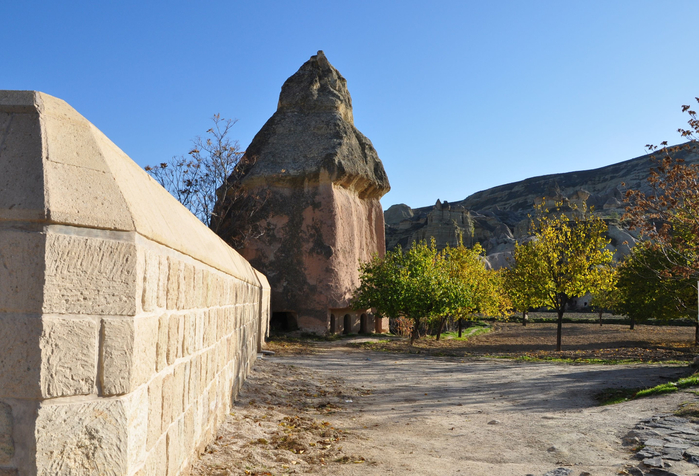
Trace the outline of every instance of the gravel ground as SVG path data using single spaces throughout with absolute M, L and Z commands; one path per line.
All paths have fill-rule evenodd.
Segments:
M 687 375 L 688 366 L 661 364 L 602 365 L 531 362 L 487 358 L 480 356 L 499 352 L 538 352 L 536 345 L 550 345 L 550 324 L 532 324 L 523 333 L 521 326 L 505 325 L 491 333 L 473 338 L 463 356 L 436 357 L 429 341 L 420 353 L 370 351 L 346 340 L 325 343 L 276 345 L 277 355 L 258 360 L 230 417 L 222 426 L 217 437 L 191 471 L 193 475 L 270 474 L 385 475 L 542 475 L 558 467 L 570 469 L 573 476 L 625 474 L 625 468 L 638 465 L 631 448 L 623 445 L 622 438 L 643 418 L 674 411 L 683 403 L 699 403 L 699 398 L 691 390 L 604 407 L 598 406 L 594 395 L 607 388 L 648 387 Z M 621 329 L 570 324 L 564 328 L 564 347 L 570 352 L 604 352 L 608 345 L 663 355 L 666 350 L 690 356 L 693 328 Z M 671 469 L 679 474 L 698 474 L 699 467 L 677 461 Z

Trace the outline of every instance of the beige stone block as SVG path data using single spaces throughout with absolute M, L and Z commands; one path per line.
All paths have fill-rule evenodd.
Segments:
M 222 293 L 221 306 L 229 305 L 230 301 L 230 295 L 231 281 L 230 277 L 226 276 L 222 278 Z
M 174 384 L 174 377 L 171 372 L 163 377 L 162 386 L 162 421 L 161 434 L 167 432 L 168 428 L 172 422 L 173 414 Z
M 203 352 L 196 357 L 199 362 L 198 369 L 199 367 L 199 378 L 200 376 L 199 385 L 199 394 L 202 395 L 206 388 L 208 382 L 207 380 L 208 364 L 207 353 Z
M 168 263 L 167 298 L 166 302 L 168 310 L 173 310 L 177 308 L 177 303 L 179 291 L 179 261 L 172 257 L 167 257 Z
M 167 434 L 167 458 L 168 462 L 167 466 L 168 476 L 173 475 L 178 475 L 181 466 L 185 458 L 185 453 L 183 448 L 184 424 L 183 419 L 179 419 L 177 423 L 171 426 Z
M 155 371 L 158 340 L 158 330 L 159 320 L 155 315 L 136 318 L 118 318 L 110 319 L 106 318 L 102 320 L 102 394 L 107 395 L 118 395 L 131 392 L 134 388 L 148 381 Z
M 71 319 L 52 317 L 43 317 L 43 330 L 39 345 L 41 352 L 41 386 L 42 396 L 46 398 L 79 395 L 84 395 L 96 393 L 98 344 L 99 323 L 95 320 L 87 318 Z
M 157 292 L 157 306 L 160 308 L 167 308 L 168 264 L 168 257 L 160 255 L 159 258 L 158 291 Z
M 215 347 L 210 349 L 206 352 L 207 362 L 207 385 L 213 380 L 216 374 L 217 359 L 216 355 L 216 351 Z
M 168 365 L 167 357 L 169 341 L 168 339 L 169 329 L 169 314 L 161 314 L 158 319 L 158 332 L 156 348 L 156 371 L 160 372 L 163 369 Z
M 43 94 L 42 100 L 44 107 L 42 118 L 48 145 L 48 159 L 53 162 L 101 172 L 110 172 L 104 161 L 104 152 L 97 141 L 92 132 L 92 124 L 68 104 L 60 99 Z
M 152 312 L 157 308 L 158 288 L 160 264 L 159 256 L 149 251 L 145 251 L 145 262 L 143 284 L 142 307 L 144 312 Z
M 181 315 L 174 314 L 169 316 L 168 329 L 168 340 L 167 361 L 168 365 L 172 365 L 178 357 L 178 353 L 181 346 L 181 342 L 179 333 L 180 329 L 180 323 Z
M 190 455 L 195 445 L 194 436 L 194 423 L 195 407 L 189 407 L 184 417 L 184 447 L 189 450 Z
M 193 358 L 189 363 L 189 367 L 187 389 L 187 395 L 186 406 L 192 405 L 199 396 L 200 392 L 200 360 L 197 358 Z
M 184 262 L 178 262 L 178 292 L 176 306 L 177 310 L 182 310 L 186 309 L 187 282 L 185 274 L 186 266 Z
M 225 309 L 222 307 L 220 307 L 215 310 L 216 334 L 216 342 L 220 341 L 223 336 L 225 332 Z
M 185 262 L 184 269 L 184 290 L 185 288 L 184 297 L 184 309 L 193 309 L 195 306 L 195 270 L 193 265 Z
M 158 376 L 152 380 L 148 386 L 148 428 L 146 446 L 146 450 L 150 451 L 159 439 L 162 434 L 162 418 L 163 402 L 162 397 L 163 381 L 162 377 Z
M 129 231 L 134 231 L 134 225 L 130 213 L 116 182 L 111 173 L 54 162 L 50 160 L 44 163 L 49 219 L 55 223 L 84 226 L 101 229 Z M 48 151 L 51 159 L 51 144 Z
M 184 331 L 183 334 L 183 357 L 186 357 L 190 355 L 194 352 L 195 344 L 195 334 L 196 318 L 193 313 L 188 313 L 183 316 Z
M 0 219 L 17 220 L 40 220 L 45 219 L 43 162 L 44 154 L 43 140 L 39 117 L 33 106 L 29 106 L 32 110 L 32 114 L 13 114 L 5 109 L 0 114 L 0 131 L 3 131 L 3 139 L 0 164 Z
M 206 311 L 202 310 L 198 310 L 195 315 L 196 320 L 195 329 L 195 346 L 196 352 L 204 348 L 204 337 L 206 326 Z
M 135 326 L 133 318 L 115 319 L 102 319 L 101 375 L 101 395 L 120 395 L 128 393 L 131 388 L 131 380 L 133 363 L 135 331 Z
M 207 313 L 207 325 L 205 331 L 205 347 L 208 347 L 214 344 L 216 340 L 216 316 L 218 311 L 215 307 L 214 309 L 210 309 Z
M 13 431 L 13 419 L 12 408 L 7 403 L 0 402 L 0 465 L 8 465 L 10 464 L 15 452 L 13 439 L 12 435 Z
M 178 317 L 178 331 L 179 341 L 177 347 L 177 358 L 181 358 L 184 356 L 185 338 L 185 315 L 181 313 Z
M 179 418 L 184 410 L 185 388 L 185 363 L 181 363 L 176 366 L 173 374 L 174 378 L 173 403 L 172 407 L 173 409 L 173 420 Z
M 55 233 L 48 233 L 46 248 L 46 275 L 43 310 L 47 313 L 69 314 L 132 315 L 136 313 L 136 298 L 138 286 L 136 280 L 136 269 L 137 253 L 135 245 L 131 243 L 92 237 L 64 235 Z
M 166 443 L 168 439 L 164 436 L 158 440 L 156 445 L 148 454 L 144 465 L 141 470 L 141 473 L 145 476 L 164 476 L 167 472 L 167 447 Z
M 36 423 L 36 455 L 37 475 L 42 476 L 64 476 L 80 474 L 96 474 L 108 476 L 122 476 L 128 473 L 128 417 L 122 401 L 118 399 L 101 400 L 95 401 L 52 405 L 44 403 L 39 407 Z
M 143 386 L 130 393 L 124 401 L 124 405 L 126 410 L 128 421 L 128 468 L 135 468 L 143 464 L 146 458 L 146 447 L 148 431 L 148 408 L 149 400 L 147 387 Z
M 0 234 L 0 311 L 13 312 L 40 312 L 42 305 L 44 274 L 45 236 L 38 233 L 7 229 L 1 229 Z
M 204 284 L 204 273 L 203 269 L 199 267 L 195 269 L 194 286 L 194 291 L 195 293 L 194 298 L 195 300 L 194 307 L 199 308 L 204 307 L 204 299 L 205 293 Z
M 190 405 L 190 389 L 189 387 L 192 364 L 191 359 L 183 363 L 184 368 L 183 383 L 183 412 L 187 410 L 188 406 Z
M 39 346 L 43 328 L 42 320 L 37 316 L 18 314 L 0 313 L 0 366 L 0 397 L 29 398 L 41 398 L 41 352 Z
M 222 340 L 217 344 L 216 349 L 216 354 L 218 359 L 217 368 L 217 373 L 220 373 L 225 368 L 227 361 L 227 354 L 225 342 Z

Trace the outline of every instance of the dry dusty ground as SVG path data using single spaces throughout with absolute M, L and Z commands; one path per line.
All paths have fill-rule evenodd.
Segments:
M 603 389 L 623 387 L 648 387 L 689 374 L 687 366 L 658 364 L 603 365 L 533 362 L 488 358 L 481 355 L 538 352 L 537 346 L 555 343 L 555 325 L 531 324 L 524 330 L 513 324 L 499 326 L 492 333 L 475 337 L 466 345 L 461 341 L 450 342 L 454 356 L 434 356 L 434 344 L 425 341 L 420 354 L 403 352 L 402 344 L 373 344 L 378 348 L 395 345 L 398 352 L 376 352 L 342 341 L 311 344 L 276 344 L 277 355 L 258 360 L 230 417 L 192 471 L 193 475 L 274 474 L 381 475 L 541 475 L 558 467 L 570 468 L 573 476 L 625 474 L 623 468 L 639 463 L 620 439 L 642 418 L 676 410 L 682 402 L 699 402 L 697 394 L 686 391 L 609 406 L 598 406 L 594 396 Z M 624 350 L 624 355 L 653 353 L 658 356 L 690 357 L 693 328 L 666 328 L 639 326 L 632 332 L 618 326 L 566 325 L 563 343 L 568 352 L 582 352 L 589 357 L 611 344 Z M 671 469 L 679 474 L 696 475 L 699 468 L 679 461 Z M 559 355 L 547 348 L 549 358 Z

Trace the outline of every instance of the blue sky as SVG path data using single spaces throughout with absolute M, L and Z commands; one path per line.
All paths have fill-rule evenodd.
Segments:
M 385 209 L 395 202 L 424 207 L 439 199 L 454 201 L 486 188 L 538 175 L 599 167 L 642 155 L 646 143 L 680 142 L 676 130 L 687 122 L 679 108 L 699 95 L 699 63 L 695 50 L 699 1 L 446 1 L 430 3 L 423 1 L 199 1 L 41 2 L 30 0 L 0 3 L 0 89 L 35 89 L 62 98 L 90 120 L 140 165 L 157 163 L 187 152 L 192 138 L 207 131 L 213 113 L 240 120 L 233 130 L 243 149 L 275 110 L 282 82 L 320 48 L 347 79 L 354 106 L 355 126 L 374 142 L 393 188 L 381 201 Z

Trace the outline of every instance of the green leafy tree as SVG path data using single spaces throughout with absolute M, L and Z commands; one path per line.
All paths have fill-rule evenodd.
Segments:
M 663 253 L 659 250 L 643 246 L 636 246 L 620 265 L 618 271 L 615 308 L 618 312 L 628 316 L 631 320 L 631 328 L 639 321 L 650 319 L 668 320 L 690 317 L 698 300 L 690 279 L 670 279 L 664 278 L 656 271 L 667 267 Z
M 602 326 L 603 322 L 602 318 L 605 311 L 611 310 L 613 311 L 617 309 L 619 305 L 619 292 L 617 288 L 617 282 L 618 276 L 616 268 L 610 266 L 604 270 L 609 274 L 602 281 L 605 285 L 601 287 L 592 295 L 590 305 L 598 313 L 599 325 Z
M 412 247 L 404 251 L 400 246 L 390 251 L 382 258 L 375 256 L 369 261 L 360 265 L 360 285 L 355 292 L 353 300 L 353 307 L 360 309 L 374 308 L 378 314 L 394 318 L 402 316 L 412 321 L 411 345 L 419 336 L 420 325 L 430 317 L 446 315 L 449 309 L 447 298 L 452 290 L 448 283 L 440 262 L 442 258 L 436 248 L 434 239 L 430 245 L 423 241 L 414 243 Z
M 588 213 L 584 203 L 578 208 L 564 211 L 559 203 L 552 210 L 545 208 L 545 199 L 540 206 L 535 207 L 535 215 L 532 220 L 531 231 L 534 238 L 528 242 L 515 245 L 513 264 L 509 273 L 511 282 L 524 284 L 519 290 L 526 302 L 535 306 L 546 306 L 556 311 L 558 316 L 557 327 L 557 350 L 561 351 L 562 319 L 567 305 L 572 298 L 590 293 L 594 293 L 609 285 L 605 281 L 609 275 L 604 269 L 610 265 L 612 258 L 611 252 L 605 248 L 609 242 L 605 235 L 607 227 L 603 220 Z

